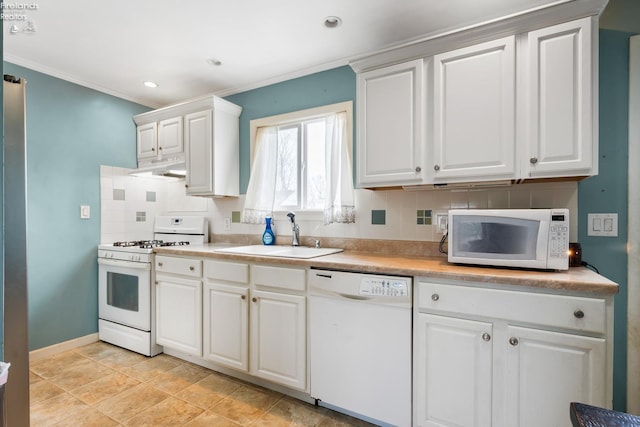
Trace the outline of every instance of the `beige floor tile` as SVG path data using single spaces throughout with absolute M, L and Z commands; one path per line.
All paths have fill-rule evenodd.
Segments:
M 79 419 L 82 412 L 90 407 L 78 399 L 66 393 L 64 393 L 50 399 L 31 405 L 30 417 L 32 427 L 43 426 L 49 426 L 66 419 Z
M 118 347 L 102 342 L 99 342 L 78 348 L 76 351 L 84 356 L 100 362 L 113 369 L 119 369 L 137 364 L 149 359 L 149 358 L 143 355 Z
M 206 411 L 185 425 L 185 427 L 237 427 L 242 426 L 230 420 L 229 420 L 218 414 L 213 413 L 208 411 Z
M 241 384 L 224 375 L 216 373 L 212 373 L 198 382 L 177 393 L 176 396 L 201 408 L 207 409 L 218 403 L 224 398 L 241 387 Z
M 301 427 L 312 426 L 318 426 L 321 422 L 326 420 L 325 415 L 320 412 L 314 406 L 288 398 L 284 398 L 279 401 L 266 413 L 251 425 L 270 426 L 278 427 L 281 426 Z
M 90 362 L 87 358 L 71 350 L 32 363 L 30 363 L 30 370 L 36 374 L 44 378 L 50 378 L 54 376 L 59 375 L 61 371 L 71 368 L 75 366 L 80 366 Z
M 98 411 L 97 409 L 89 407 L 81 411 L 79 411 L 77 415 L 72 418 L 68 418 L 54 424 L 51 424 L 51 427 L 105 427 L 120 426 L 121 424 Z
M 207 377 L 210 371 L 204 368 L 195 365 L 187 364 L 183 364 L 167 371 L 158 373 L 158 375 L 149 382 L 149 384 L 159 389 L 171 394 L 175 394 L 181 391 Z
M 70 367 L 61 371 L 58 375 L 49 378 L 49 380 L 58 386 L 66 390 L 72 390 L 84 386 L 89 383 L 99 379 L 114 372 L 114 371 L 97 362 L 87 359 L 87 363 L 76 363 Z
M 169 395 L 153 387 L 144 384 L 140 384 L 102 401 L 95 406 L 99 411 L 120 422 L 123 422 L 139 414 L 143 411 L 161 402 L 169 397 Z
M 138 380 L 120 373 L 114 372 L 98 379 L 85 385 L 72 390 L 71 394 L 88 404 L 93 405 L 103 400 L 120 393 L 139 384 Z
M 151 407 L 125 422 L 123 425 L 139 427 L 176 426 L 180 426 L 192 420 L 203 412 L 203 410 L 179 399 L 172 397 L 164 400 L 155 406 Z
M 51 382 L 46 380 L 42 380 L 34 383 L 31 383 L 29 387 L 30 404 L 32 405 L 65 393 L 65 390 L 57 386 Z
M 158 376 L 162 372 L 168 371 L 182 364 L 178 359 L 161 354 L 152 358 L 147 359 L 137 364 L 119 369 L 120 372 L 133 377 L 143 382 L 147 382 L 152 380 Z
M 29 383 L 32 384 L 43 380 L 43 378 L 32 371 L 30 369 L 29 374 Z
M 247 425 L 259 418 L 283 396 L 281 394 L 264 389 L 244 385 L 224 399 L 210 409 L 211 412 L 221 415 L 242 425 Z

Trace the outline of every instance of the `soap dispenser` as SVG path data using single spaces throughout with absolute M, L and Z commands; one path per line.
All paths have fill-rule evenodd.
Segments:
M 271 224 L 272 218 L 268 216 L 265 219 L 266 225 L 265 230 L 262 237 L 262 241 L 264 245 L 274 245 L 275 243 L 275 235 L 272 229 L 272 225 Z

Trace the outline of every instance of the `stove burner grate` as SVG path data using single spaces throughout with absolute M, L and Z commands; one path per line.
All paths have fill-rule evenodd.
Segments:
M 179 241 L 165 242 L 162 240 L 141 240 L 137 241 L 132 241 L 114 242 L 113 245 L 115 247 L 138 247 L 144 249 L 148 249 L 156 247 L 173 246 L 180 246 L 189 245 L 189 241 Z

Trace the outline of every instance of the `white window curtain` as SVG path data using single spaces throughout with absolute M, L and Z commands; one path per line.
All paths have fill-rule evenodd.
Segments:
M 346 112 L 328 115 L 326 121 L 326 196 L 324 210 L 324 223 L 355 223 L 354 200 L 354 193 L 351 162 L 347 145 Z M 278 140 L 277 127 L 258 127 L 256 138 L 256 149 L 242 216 L 242 222 L 247 223 L 262 224 L 266 216 L 273 217 L 276 183 Z
M 324 223 L 355 223 L 355 211 L 352 165 L 346 141 L 348 141 L 346 122 L 346 112 L 341 112 L 336 114 L 328 116 L 326 120 L 326 180 L 327 184 L 324 214 Z
M 275 195 L 277 164 L 278 140 L 277 127 L 263 127 L 257 129 L 256 142 L 256 150 L 246 195 L 241 222 L 247 223 L 262 224 L 266 216 L 273 216 L 273 207 Z

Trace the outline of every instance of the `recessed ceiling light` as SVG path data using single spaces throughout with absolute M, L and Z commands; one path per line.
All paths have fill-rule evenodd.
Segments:
M 324 22 L 324 26 L 328 28 L 335 28 L 341 25 L 342 21 L 340 17 L 334 16 L 329 16 L 325 18 Z
M 158 86 L 158 84 L 154 82 L 150 81 L 145 81 L 144 84 L 146 87 L 153 88 L 157 88 Z
M 206 60 L 209 65 L 216 66 L 221 66 L 222 64 L 223 63 L 219 60 L 215 58 L 211 58 Z

